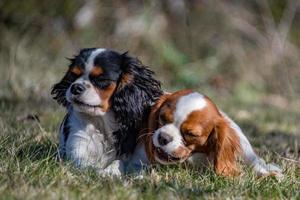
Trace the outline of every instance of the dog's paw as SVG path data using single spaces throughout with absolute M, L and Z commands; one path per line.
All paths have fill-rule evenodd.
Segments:
M 124 172 L 124 165 L 122 161 L 120 160 L 116 160 L 114 161 L 108 166 L 104 169 L 100 170 L 98 170 L 99 174 L 104 177 L 121 177 Z

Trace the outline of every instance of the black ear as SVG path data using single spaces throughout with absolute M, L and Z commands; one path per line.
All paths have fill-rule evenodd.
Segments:
M 54 100 L 55 100 L 59 103 L 58 104 L 65 106 L 63 107 L 67 107 L 69 104 L 66 99 L 66 92 L 72 83 L 72 82 L 76 80 L 76 75 L 75 75 L 68 70 L 61 80 L 61 81 L 53 85 L 51 92 L 51 94 Z M 69 67 L 70 68 L 73 64 L 75 59 L 73 58 L 68 60 L 72 61 Z
M 129 57 L 126 51 L 122 56 L 123 57 L 121 69 L 122 69 L 122 73 L 120 78 L 118 82 L 117 88 L 112 99 L 112 107 L 111 107 L 115 114 L 115 116 L 120 125 L 120 129 L 117 136 L 119 138 L 123 138 L 123 141 L 120 141 L 120 145 L 123 145 L 120 148 L 121 153 L 128 153 L 133 150 L 136 143 L 138 132 L 141 128 L 145 119 L 149 115 L 151 107 L 155 102 L 163 93 L 159 81 L 154 78 L 154 72 L 150 70 L 145 66 L 137 58 Z
M 67 72 L 60 82 L 57 83 L 53 85 L 51 92 L 51 94 L 53 97 L 53 99 L 57 101 L 57 102 L 65 107 L 69 106 L 68 105 L 68 103 L 66 99 L 66 92 L 69 87 L 71 83 L 69 83 L 68 78 L 68 72 Z

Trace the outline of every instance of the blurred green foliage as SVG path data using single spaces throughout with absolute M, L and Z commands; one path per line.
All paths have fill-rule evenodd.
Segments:
M 154 70 L 166 89 L 174 90 L 182 88 L 193 88 L 214 95 L 220 94 L 225 97 L 233 95 L 244 101 L 249 96 L 256 96 L 258 103 L 270 95 L 278 95 L 286 101 L 295 101 L 300 91 L 299 68 L 300 28 L 300 18 L 299 5 L 298 1 L 288 0 L 238 1 L 174 0 L 158 1 L 116 0 L 112 1 L 88 0 L 39 1 L 35 0 L 21 1 L 1 0 L 0 5 L 0 66 L 2 72 L 0 82 L 2 90 L 0 96 L 26 98 L 32 94 L 42 98 L 49 98 L 49 90 L 51 86 L 62 74 L 66 69 L 67 62 L 64 58 L 73 56 L 80 48 L 96 46 L 116 49 L 120 51 L 125 51 L 129 50 L 131 54 L 140 58 L 143 62 Z

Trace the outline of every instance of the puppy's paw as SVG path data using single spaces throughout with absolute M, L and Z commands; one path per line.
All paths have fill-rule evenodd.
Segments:
M 124 163 L 120 160 L 116 160 L 114 161 L 108 166 L 104 169 L 100 170 L 98 170 L 99 174 L 104 177 L 121 177 L 124 172 Z
M 284 179 L 284 176 L 281 172 L 277 171 L 270 171 L 270 172 L 263 174 L 259 174 L 258 178 L 261 179 L 272 177 L 276 179 L 276 180 L 280 182 Z

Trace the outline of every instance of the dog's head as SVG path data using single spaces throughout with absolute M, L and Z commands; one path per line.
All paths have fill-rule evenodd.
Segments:
M 143 65 L 138 59 L 131 57 L 126 53 L 122 54 L 112 50 L 97 48 L 82 49 L 77 56 L 72 57 L 68 70 L 60 82 L 54 85 L 51 93 L 56 101 L 60 104 L 66 107 L 71 107 L 76 111 L 93 116 L 98 116 L 103 115 L 109 111 L 113 111 L 121 129 L 125 131 L 138 129 L 145 115 L 149 114 L 151 106 L 162 93 L 160 82 L 153 77 L 153 72 Z
M 146 141 L 146 150 L 151 162 L 156 161 L 162 164 L 172 164 L 185 161 L 194 153 L 205 153 L 210 157 L 218 171 L 222 173 L 229 170 L 234 171 L 235 166 L 235 155 L 238 151 L 239 147 L 239 138 L 233 131 L 228 122 L 209 98 L 201 94 L 188 90 L 184 90 L 171 94 L 167 94 L 161 97 L 153 107 L 150 115 L 149 128 L 151 133 Z

